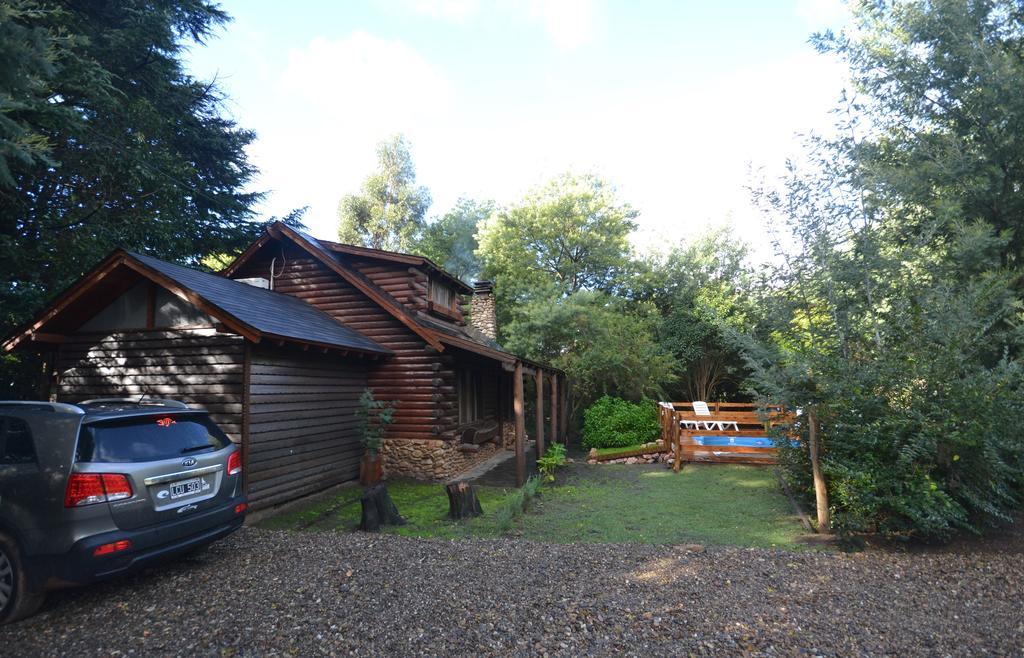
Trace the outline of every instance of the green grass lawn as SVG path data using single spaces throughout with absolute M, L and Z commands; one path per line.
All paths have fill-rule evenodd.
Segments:
M 500 512 L 513 490 L 477 487 L 485 516 L 459 523 L 447 520 L 447 498 L 442 485 L 402 481 L 388 482 L 388 490 L 400 512 L 410 523 L 386 531 L 406 536 L 450 538 L 516 536 L 546 542 L 629 542 L 674 544 L 691 543 L 761 547 L 799 548 L 798 537 L 804 532 L 784 495 L 779 492 L 776 476 L 768 467 L 734 465 L 688 465 L 677 475 L 660 465 L 588 465 L 576 463 L 560 475 L 558 483 L 543 486 L 526 511 L 509 524 Z M 260 527 L 317 531 L 351 531 L 359 524 L 361 488 L 351 487 L 298 509 L 263 520 Z
M 557 542 L 588 541 L 598 542 L 687 543 L 765 547 L 798 548 L 797 538 L 805 533 L 785 496 L 779 492 L 777 479 L 770 468 L 720 463 L 716 465 L 687 465 L 678 475 L 660 465 L 593 465 L 586 477 L 572 477 L 563 486 L 546 489 L 531 513 L 521 518 L 521 529 L 525 536 Z
M 496 513 L 513 491 L 489 487 L 477 487 L 477 494 L 485 515 L 458 523 L 447 519 L 448 501 L 443 484 L 400 481 L 387 482 L 388 492 L 400 513 L 408 521 L 407 525 L 386 528 L 385 532 L 407 536 L 451 538 L 482 537 L 499 537 L 503 532 Z M 338 493 L 305 506 L 276 515 L 260 522 L 259 528 L 323 531 L 357 529 L 361 518 L 360 497 L 363 489 L 354 486 L 342 488 Z
M 652 452 L 658 451 L 658 442 L 650 442 L 643 444 L 637 444 L 623 447 L 601 448 L 596 448 L 596 455 L 599 457 L 611 457 L 622 454 L 627 454 L 642 449 L 646 449 Z

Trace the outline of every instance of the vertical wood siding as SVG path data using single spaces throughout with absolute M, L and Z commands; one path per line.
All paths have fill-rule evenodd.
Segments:
M 149 396 L 176 399 L 207 410 L 218 425 L 237 443 L 242 439 L 243 338 L 209 331 L 151 331 L 115 332 L 103 335 L 83 334 L 70 336 L 59 348 L 58 361 L 59 383 L 57 389 L 58 400 L 66 402 L 79 402 L 91 398 Z
M 291 350 L 272 350 L 258 347 L 252 349 L 250 358 L 249 417 L 249 451 L 247 467 L 248 495 L 254 509 L 281 503 L 357 477 L 363 450 L 358 433 L 356 413 L 359 396 L 367 384 L 366 366 L 358 360 Z

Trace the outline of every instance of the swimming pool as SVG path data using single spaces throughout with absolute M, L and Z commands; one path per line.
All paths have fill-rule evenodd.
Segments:
M 736 437 L 720 436 L 693 436 L 692 439 L 695 444 L 708 447 L 721 446 L 732 446 L 755 447 L 772 448 L 776 447 L 774 443 L 770 438 L 762 437 L 746 437 L 740 436 Z

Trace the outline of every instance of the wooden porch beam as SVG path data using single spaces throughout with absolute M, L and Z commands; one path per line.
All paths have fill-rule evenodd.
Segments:
M 515 433 L 516 479 L 517 487 L 524 486 L 526 478 L 524 394 L 523 371 L 521 362 L 517 362 L 513 376 L 514 399 Z
M 37 332 L 30 332 L 30 340 L 41 343 L 50 343 L 57 344 L 65 342 L 67 336 L 60 334 Z
M 557 383 L 557 375 L 553 374 L 549 377 L 550 391 L 550 429 L 549 436 L 552 444 L 558 442 L 557 429 L 557 412 L 558 408 L 557 397 L 558 388 Z
M 569 381 L 564 375 L 560 377 L 561 382 L 560 393 L 561 397 L 560 414 L 560 431 L 564 444 L 568 447 L 569 441 L 568 422 L 569 418 L 568 395 Z
M 544 426 L 544 419 L 543 374 L 539 369 L 534 372 L 535 392 L 535 410 L 536 454 L 538 459 L 544 455 L 545 449 Z

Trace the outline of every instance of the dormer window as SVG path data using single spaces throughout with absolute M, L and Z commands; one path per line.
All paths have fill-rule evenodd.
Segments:
M 429 301 L 433 302 L 435 306 L 449 309 L 453 308 L 453 301 L 454 297 L 451 288 L 435 279 L 431 279 L 429 287 Z

